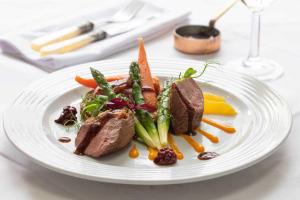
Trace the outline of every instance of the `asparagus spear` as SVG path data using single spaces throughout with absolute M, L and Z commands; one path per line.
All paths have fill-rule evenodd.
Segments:
M 135 116 L 135 129 L 136 133 L 138 136 L 138 137 L 142 139 L 144 143 L 146 143 L 147 146 L 154 148 L 156 147 L 148 133 L 137 118 Z
M 109 84 L 106 80 L 103 74 L 97 70 L 93 68 L 91 68 L 91 72 L 93 77 L 97 83 L 102 89 L 105 95 L 108 96 L 109 100 L 114 98 L 118 96 L 114 93 L 114 92 Z M 143 139 L 144 142 L 149 146 L 154 148 L 158 145 L 155 145 L 148 133 L 137 118 L 135 116 L 135 130 L 138 136 Z M 138 101 L 138 97 L 136 98 L 135 98 L 139 103 L 143 103 L 143 99 L 139 100 Z
M 158 115 L 157 124 L 160 140 L 162 146 L 167 146 L 168 144 L 168 134 L 170 123 L 170 114 L 169 105 L 170 95 L 169 95 L 172 82 L 174 82 L 172 80 L 168 80 L 164 82 L 164 84 L 163 91 L 160 97 L 160 100 L 158 106 Z
M 90 68 L 91 72 L 91 73 L 97 84 L 99 86 L 102 88 L 104 95 L 108 96 L 109 101 L 110 100 L 114 98 L 116 98 L 117 95 L 114 92 L 111 86 L 106 80 L 103 74 L 99 71 L 93 68 Z
M 137 109 L 136 112 L 138 118 L 143 126 L 144 126 L 155 145 L 158 149 L 161 147 L 158 132 L 156 126 L 152 118 L 150 113 L 148 111 L 141 109 Z M 139 65 L 135 62 L 132 62 L 130 66 L 130 77 L 133 83 L 132 88 L 133 97 L 136 104 L 139 105 L 144 103 L 144 99 L 142 93 L 142 91 L 140 85 Z

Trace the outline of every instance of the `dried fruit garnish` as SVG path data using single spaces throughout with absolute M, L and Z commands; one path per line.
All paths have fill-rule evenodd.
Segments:
M 114 99 L 110 99 L 112 100 L 105 105 L 110 109 L 118 109 L 122 108 L 127 107 L 130 109 L 135 106 L 126 101 L 120 98 L 112 98 Z
M 177 161 L 177 157 L 175 153 L 172 149 L 168 148 L 163 148 L 161 149 L 160 149 L 157 156 L 154 160 L 154 163 L 158 165 L 171 165 L 176 163 Z
M 59 118 L 55 120 L 56 123 L 64 125 L 71 125 L 75 124 L 76 120 L 77 122 L 77 116 L 76 118 L 77 111 L 75 107 L 71 106 L 67 106 L 63 108 L 63 112 L 60 114 Z

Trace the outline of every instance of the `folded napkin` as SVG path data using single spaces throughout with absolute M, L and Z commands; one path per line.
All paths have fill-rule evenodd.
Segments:
M 51 72 L 64 67 L 68 66 L 101 59 L 120 51 L 136 45 L 136 40 L 138 37 L 142 37 L 146 40 L 157 36 L 165 32 L 170 30 L 179 23 L 186 19 L 190 13 L 186 11 L 176 11 L 163 9 L 147 2 L 142 9 L 137 15 L 136 18 L 142 18 L 150 16 L 154 13 L 158 14 L 157 17 L 153 18 L 142 25 L 142 26 L 128 32 L 100 41 L 94 43 L 75 51 L 63 54 L 50 55 L 45 57 L 41 57 L 38 52 L 31 49 L 31 41 L 35 38 L 62 28 L 80 24 L 80 22 L 99 20 L 100 19 L 109 17 L 115 13 L 120 7 L 116 7 L 100 10 L 95 10 L 88 13 L 84 13 L 79 16 L 75 17 L 63 22 L 60 20 L 49 25 L 31 31 L 27 31 L 23 33 L 18 33 L 0 36 L 0 48 L 2 49 L 2 53 L 7 54 L 16 58 L 24 60 L 41 68 L 44 70 Z

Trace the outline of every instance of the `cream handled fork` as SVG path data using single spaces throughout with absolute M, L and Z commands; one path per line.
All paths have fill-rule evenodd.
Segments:
M 113 15 L 112 17 L 92 22 L 87 22 L 82 24 L 78 26 L 69 27 L 46 35 L 33 40 L 31 43 L 32 50 L 33 49 L 37 51 L 40 51 L 40 49 L 48 45 L 63 41 L 77 36 L 83 34 L 87 33 L 95 29 L 99 26 L 105 24 L 110 23 L 125 22 L 131 20 L 139 11 L 144 5 L 145 3 L 139 0 L 132 0 Z

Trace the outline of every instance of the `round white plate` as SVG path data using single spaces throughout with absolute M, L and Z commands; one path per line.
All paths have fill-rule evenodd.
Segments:
M 127 74 L 130 60 L 108 60 L 99 62 L 84 64 L 59 71 L 51 74 L 45 78 L 32 84 L 21 92 L 6 113 L 4 117 L 4 127 L 10 141 L 20 150 L 39 164 L 58 172 L 86 179 L 107 182 L 130 184 L 141 184 L 146 185 L 183 183 L 210 179 L 232 173 L 250 166 L 265 158 L 275 151 L 288 135 L 291 126 L 292 116 L 285 102 L 271 89 L 260 81 L 250 77 L 223 69 L 209 68 L 199 80 L 203 82 L 202 87 L 203 91 L 207 91 L 221 95 L 238 110 L 237 117 L 206 116 L 212 119 L 233 125 L 238 131 L 234 134 L 227 134 L 202 122 L 202 128 L 212 133 L 220 138 L 220 143 L 212 144 L 209 140 L 199 134 L 194 138 L 203 144 L 207 151 L 215 151 L 221 155 L 211 160 L 201 161 L 197 159 L 197 153 L 180 137 L 174 136 L 179 149 L 184 153 L 184 159 L 178 161 L 177 165 L 164 167 L 158 166 L 151 161 L 147 159 L 147 149 L 141 145 L 137 145 L 141 155 L 135 159 L 129 158 L 128 153 L 130 146 L 119 152 L 99 159 L 93 159 L 86 156 L 80 156 L 73 154 L 74 148 L 74 139 L 77 131 L 73 129 L 67 131 L 61 126 L 53 122 L 58 117 L 63 107 L 67 105 L 74 105 L 78 107 L 81 97 L 87 90 L 74 81 L 75 74 L 85 77 L 91 77 L 89 67 L 95 67 L 106 75 Z M 189 60 L 167 60 L 150 60 L 152 74 L 164 78 L 172 76 L 176 77 L 188 67 L 202 69 L 203 63 Z M 73 140 L 69 143 L 59 143 L 58 138 L 66 135 Z

